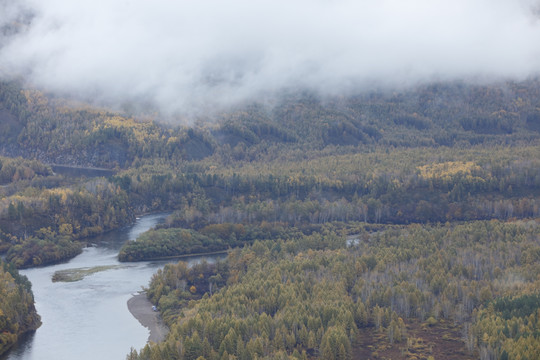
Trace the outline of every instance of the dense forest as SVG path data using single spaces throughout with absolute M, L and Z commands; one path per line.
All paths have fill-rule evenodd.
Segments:
M 328 225 L 322 232 L 284 240 L 257 242 L 248 247 L 231 251 L 226 262 L 187 269 L 185 264 L 168 265 L 153 277 L 148 290 L 149 298 L 158 305 L 171 330 L 166 341 L 129 354 L 128 359 L 232 359 L 305 359 L 317 357 L 328 359 L 372 358 L 463 359 L 537 359 L 540 354 L 539 328 L 540 304 L 539 282 L 540 258 L 539 226 L 536 221 L 504 222 L 493 220 L 433 226 L 383 226 L 376 232 L 363 228 L 345 229 L 343 224 Z M 345 236 L 353 230 L 358 233 Z
M 80 253 L 83 245 L 79 240 L 124 225 L 134 219 L 134 211 L 129 207 L 127 194 L 117 186 L 102 178 L 75 181 L 53 173 L 50 167 L 35 160 L 28 161 L 21 158 L 10 158 L 0 157 L 0 175 L 5 181 L 0 190 L 0 250 L 6 253 L 6 259 L 19 268 L 49 264 L 68 259 Z
M 31 285 L 27 278 L 20 275 L 16 269 L 10 264 L 0 260 L 0 355 L 7 351 L 17 340 L 20 335 L 29 331 L 36 330 L 41 324 L 40 318 L 35 309 L 33 296 L 31 290 Z
M 93 107 L 24 87 L 18 82 L 0 82 L 0 251 L 13 268 L 23 268 L 62 262 L 80 253 L 90 237 L 133 222 L 137 213 L 172 211 L 166 222 L 124 245 L 119 254 L 120 261 L 151 260 L 228 251 L 225 262 L 189 268 L 184 264 L 170 265 L 155 275 L 146 291 L 172 330 L 165 342 L 130 351 L 129 359 L 359 359 L 363 358 L 398 359 L 539 359 L 539 301 L 540 135 L 540 79 L 523 81 L 481 85 L 458 82 L 436 83 L 398 91 L 377 91 L 342 97 L 321 97 L 310 92 L 282 93 L 269 102 L 245 104 L 220 112 L 184 119 Z M 54 171 L 54 165 L 111 170 L 107 175 L 69 175 Z
M 134 214 L 163 210 L 177 210 L 174 226 L 197 230 L 207 225 L 225 223 L 256 224 L 264 221 L 292 224 L 322 224 L 329 221 L 361 221 L 373 223 L 419 223 L 538 216 L 539 152 L 537 142 L 539 115 L 538 80 L 482 86 L 457 83 L 432 85 L 398 93 L 377 93 L 346 98 L 321 99 L 311 94 L 283 94 L 272 107 L 255 104 L 197 120 L 194 126 L 176 126 L 74 103 L 11 83 L 0 83 L 1 152 L 8 156 L 0 159 L 0 247 L 19 268 L 64 260 L 77 254 L 83 244 L 79 240 L 123 225 L 133 220 Z M 114 168 L 117 174 L 107 178 L 72 179 L 56 174 L 43 163 Z
M 540 129 L 540 80 L 532 79 L 527 81 L 480 85 L 461 83 L 437 83 L 400 91 L 380 91 L 345 97 L 322 97 L 307 92 L 281 93 L 269 104 L 249 104 L 213 114 L 189 119 L 193 126 L 177 126 L 173 124 L 187 119 L 169 119 L 171 126 L 157 121 L 159 114 L 140 116 L 126 112 L 115 112 L 57 98 L 35 90 L 24 89 L 17 83 L 0 82 L 0 150 L 6 155 L 37 159 L 47 163 L 114 168 L 136 167 L 142 159 L 160 159 L 167 162 L 190 161 L 213 157 L 223 162 L 267 160 L 298 155 L 317 156 L 311 151 L 327 151 L 331 153 L 350 153 L 365 152 L 378 147 L 389 149 L 404 147 L 463 147 L 482 144 L 491 145 L 517 145 L 537 140 Z

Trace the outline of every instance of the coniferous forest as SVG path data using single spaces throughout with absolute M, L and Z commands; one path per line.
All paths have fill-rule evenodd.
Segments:
M 41 324 L 40 317 L 36 312 L 30 283 L 25 277 L 20 275 L 14 267 L 10 264 L 0 260 L 0 297 L 2 301 L 0 303 L 0 332 L 0 355 L 7 351 L 17 340 L 19 335 L 29 331 L 36 330 Z
M 461 82 L 439 82 L 396 91 L 376 91 L 346 96 L 322 96 L 308 92 L 283 92 L 270 103 L 249 102 L 224 111 L 180 119 L 122 109 L 104 109 L 75 102 L 11 82 L 0 82 L 0 247 L 4 260 L 0 299 L 0 353 L 20 334 L 39 326 L 29 284 L 16 270 L 66 261 L 80 253 L 91 237 L 131 223 L 138 214 L 170 210 L 167 221 L 121 247 L 119 261 L 170 259 L 195 254 L 228 253 L 226 259 L 216 264 L 205 263 L 189 268 L 183 261 L 156 272 L 147 288 L 147 296 L 156 306 L 171 331 L 164 342 L 126 351 L 127 359 L 539 359 L 540 349 L 540 79 L 478 85 Z M 59 164 L 78 169 L 76 176 L 62 171 Z

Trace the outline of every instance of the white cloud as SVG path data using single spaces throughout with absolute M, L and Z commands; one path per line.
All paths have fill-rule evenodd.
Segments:
M 520 78 L 537 74 L 540 69 L 540 24 L 533 11 L 538 5 L 531 0 L 248 0 L 74 0 L 2 0 L 0 7 L 6 15 L 0 25 L 11 22 L 23 7 L 33 9 L 35 15 L 28 29 L 13 38 L 0 50 L 0 75 L 27 75 L 31 82 L 51 90 L 114 101 L 146 100 L 172 111 L 201 108 L 210 104 L 225 104 L 287 87 L 304 87 L 323 92 L 339 92 L 373 84 L 399 86 L 432 79 L 477 78 Z

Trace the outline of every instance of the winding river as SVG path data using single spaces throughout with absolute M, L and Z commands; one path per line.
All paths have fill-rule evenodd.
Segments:
M 131 348 L 140 349 L 146 344 L 150 331 L 141 325 L 128 311 L 127 302 L 132 296 L 141 290 L 142 286 L 147 286 L 152 275 L 159 268 L 163 267 L 166 262 L 119 263 L 117 259 L 118 251 L 124 242 L 135 238 L 140 234 L 164 220 L 167 214 L 153 214 L 139 218 L 133 225 L 114 231 L 95 239 L 95 246 L 84 249 L 83 253 L 67 263 L 20 271 L 31 280 L 37 310 L 42 319 L 43 325 L 34 333 L 29 335 L 5 356 L 1 360 L 65 360 L 124 359 Z M 82 280 L 73 282 L 52 282 L 52 276 L 56 271 L 99 267 L 104 270 L 85 276 Z M 185 259 L 190 263 L 200 262 L 200 257 Z

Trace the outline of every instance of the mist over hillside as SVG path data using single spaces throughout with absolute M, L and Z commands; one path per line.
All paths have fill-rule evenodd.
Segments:
M 48 164 L 129 168 L 143 159 L 159 158 L 165 161 L 199 160 L 210 157 L 224 164 L 234 161 L 267 161 L 293 154 L 304 156 L 324 151 L 331 153 L 345 153 L 368 152 L 378 148 L 456 147 L 483 146 L 516 146 L 537 144 L 540 130 L 540 82 L 537 78 L 520 82 L 504 82 L 488 85 L 472 85 L 459 81 L 428 84 L 401 91 L 381 91 L 352 96 L 322 96 L 312 92 L 283 92 L 270 104 L 260 101 L 235 106 L 218 113 L 199 115 L 195 123 L 188 126 L 163 123 L 158 116 L 142 119 L 133 114 L 110 111 L 82 104 L 77 105 L 36 91 L 23 88 L 16 82 L 0 82 L 0 154 L 38 159 Z
M 129 351 L 125 359 L 291 359 L 540 359 L 540 0 L 197 0 L 0 0 L 0 256 L 10 266 L 0 264 L 0 306 L 0 339 L 0 354 L 24 329 L 38 326 L 31 294 L 15 289 L 16 268 L 40 267 L 46 277 L 54 272 L 45 267 L 77 257 L 87 245 L 101 247 L 105 242 L 94 237 L 132 223 L 140 214 L 169 213 L 165 221 L 119 249 L 123 236 L 107 244 L 106 257 L 117 250 L 119 261 L 155 261 L 195 255 L 204 257 L 227 252 L 225 262 L 167 265 L 154 275 L 145 293 L 171 330 L 164 341 Z M 74 274 L 113 270 L 99 257 L 94 267 L 72 269 Z M 81 348 L 69 335 L 57 347 L 72 344 L 75 359 Z M 60 320 L 44 317 L 43 322 L 53 329 Z M 94 256 L 84 250 L 85 264 Z M 115 275 L 111 287 L 123 280 Z
M 265 99 L 280 91 L 310 91 L 322 95 L 347 95 L 373 89 L 399 89 L 435 81 L 463 80 L 477 84 L 511 79 L 519 81 L 537 74 L 540 67 L 538 1 L 482 0 L 435 1 L 419 0 L 404 2 L 396 0 L 378 1 L 251 1 L 235 0 L 225 3 L 215 0 L 198 2 L 161 0 L 150 2 L 139 0 L 124 1 L 2 0 L 0 6 L 3 15 L 0 21 L 0 75 L 4 80 L 23 77 L 29 85 L 70 97 L 116 107 L 153 105 L 163 113 L 199 114 L 256 99 Z

